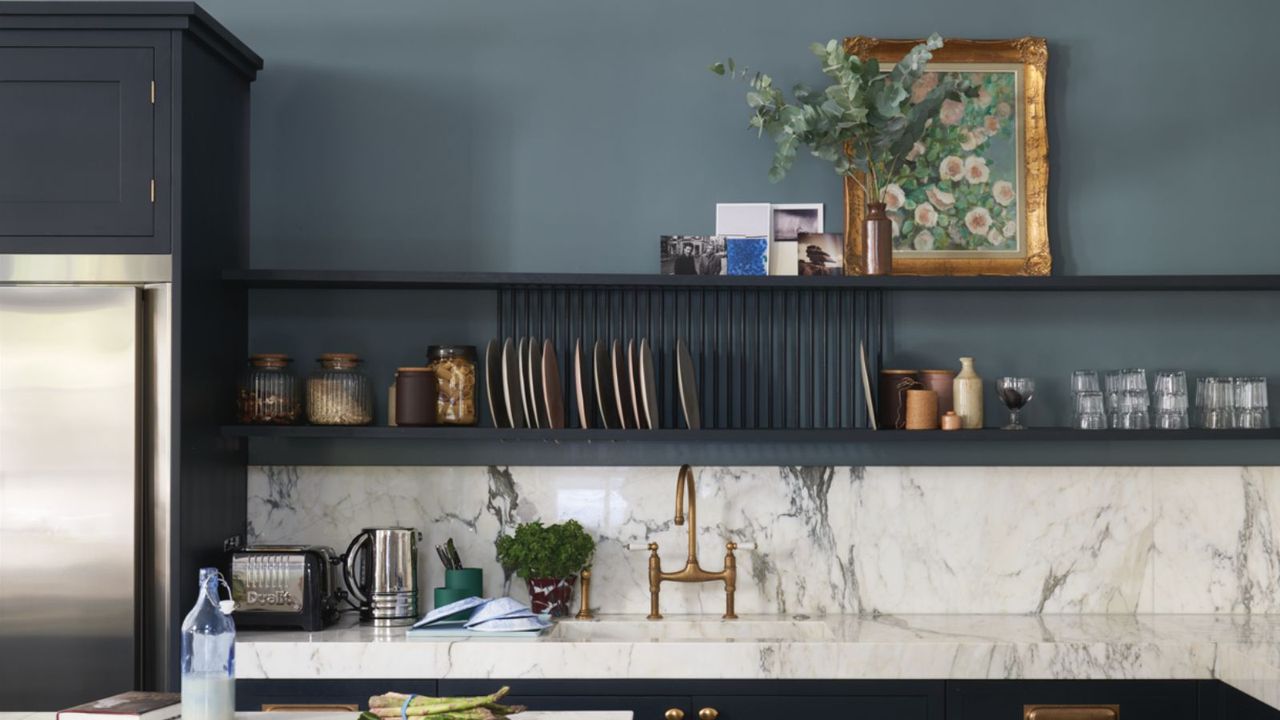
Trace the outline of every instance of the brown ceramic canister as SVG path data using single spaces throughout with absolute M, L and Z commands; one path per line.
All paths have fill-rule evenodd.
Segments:
M 906 408 L 906 430 L 933 430 L 938 428 L 939 417 L 938 412 L 938 397 L 935 391 L 927 389 L 915 389 L 907 391 Z
M 938 396 L 938 414 L 944 414 L 954 409 L 953 400 L 953 383 L 957 372 L 947 369 L 920 370 L 919 377 L 920 382 L 924 388 L 935 391 Z
M 906 427 L 906 392 L 920 387 L 916 370 L 894 369 L 880 370 L 878 392 L 877 425 L 883 429 L 902 429 Z
M 437 382 L 435 373 L 426 367 L 402 367 L 397 370 L 395 388 L 395 425 L 400 426 L 434 426 L 437 421 Z
M 953 410 L 942 414 L 940 421 L 941 429 L 945 431 L 956 431 L 962 429 L 962 420 Z

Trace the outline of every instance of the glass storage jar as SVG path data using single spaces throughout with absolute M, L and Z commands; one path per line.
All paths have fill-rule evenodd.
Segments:
M 300 380 L 290 368 L 291 358 L 283 354 L 251 354 L 248 366 L 242 374 L 237 391 L 237 418 L 241 424 L 265 424 L 286 425 L 298 422 L 302 415 L 302 394 Z
M 361 360 L 357 355 L 345 353 L 325 353 L 318 358 L 319 368 L 307 379 L 307 413 L 309 422 L 316 425 L 366 425 L 372 422 L 372 391 L 369 379 L 358 368 Z
M 477 424 L 478 418 L 476 399 L 476 374 L 477 352 L 475 346 L 455 345 L 428 346 L 427 356 L 428 368 L 436 374 L 438 391 L 436 424 L 471 426 Z

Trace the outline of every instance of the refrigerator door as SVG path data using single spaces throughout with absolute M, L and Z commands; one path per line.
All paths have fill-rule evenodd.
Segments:
M 140 291 L 133 287 L 0 287 L 0 710 L 55 710 L 136 687 L 137 575 L 141 549 L 138 543 L 142 342 Z

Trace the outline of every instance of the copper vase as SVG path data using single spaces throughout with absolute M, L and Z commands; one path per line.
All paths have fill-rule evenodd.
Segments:
M 865 275 L 889 275 L 892 270 L 892 221 L 886 216 L 884 203 L 868 203 L 864 226 L 864 233 L 866 252 Z

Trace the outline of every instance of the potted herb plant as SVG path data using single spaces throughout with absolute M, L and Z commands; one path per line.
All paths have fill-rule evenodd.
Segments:
M 534 613 L 548 613 L 556 617 L 568 614 L 574 583 L 579 572 L 589 566 L 595 547 L 595 542 L 575 519 L 561 523 L 545 526 L 538 521 L 518 525 L 513 535 L 499 537 L 496 543 L 498 559 L 503 566 L 526 580 Z
M 884 72 L 874 58 L 864 60 L 847 52 L 837 40 L 811 45 L 812 52 L 822 60 L 822 72 L 834 82 L 820 91 L 801 84 L 794 87 L 790 102 L 769 75 L 737 68 L 732 59 L 711 65 L 711 72 L 744 80 L 750 86 L 745 98 L 751 111 L 749 123 L 760 134 L 768 134 L 777 145 L 769 174 L 774 183 L 786 175 L 800 146 L 806 146 L 812 155 L 832 163 L 835 172 L 856 182 L 867 200 L 865 274 L 887 274 L 891 271 L 892 225 L 885 213 L 883 181 L 895 176 L 904 163 L 912 159 L 913 149 L 933 117 L 937 115 L 944 101 L 965 91 L 961 80 L 948 73 L 922 97 L 912 98 L 933 51 L 943 46 L 942 38 L 936 34 L 912 49 L 888 72 Z

